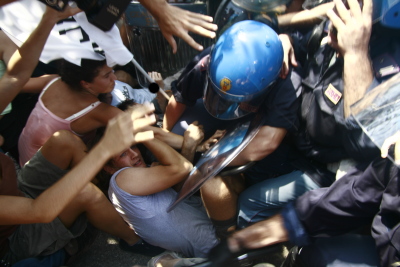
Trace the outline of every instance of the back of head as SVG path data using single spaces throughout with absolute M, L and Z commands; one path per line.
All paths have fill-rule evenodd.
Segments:
M 80 83 L 81 81 L 92 82 L 94 78 L 99 74 L 99 68 L 103 67 L 106 63 L 106 60 L 99 61 L 95 60 L 87 59 L 81 59 L 81 66 L 71 63 L 66 60 L 62 60 L 59 69 L 59 74 L 64 82 L 69 85 L 73 89 L 78 90 L 82 90 Z

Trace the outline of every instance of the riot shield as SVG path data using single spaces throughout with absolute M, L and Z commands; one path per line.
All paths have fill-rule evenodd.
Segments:
M 182 187 L 176 199 L 168 209 L 168 213 L 177 205 L 192 195 L 209 179 L 215 176 L 233 160 L 250 142 L 258 132 L 264 121 L 264 117 L 262 112 L 259 112 L 253 119 L 244 123 L 242 122 L 236 124 L 230 129 L 227 132 L 218 142 L 205 153 L 201 157 L 190 173 Z
M 377 147 L 381 149 L 386 139 L 398 135 L 400 136 L 400 74 L 398 74 L 375 88 L 366 94 L 363 99 L 362 99 L 351 107 L 351 112 L 355 119 L 362 129 L 369 137 L 374 142 Z M 389 155 L 387 156 L 394 162 L 393 156 Z

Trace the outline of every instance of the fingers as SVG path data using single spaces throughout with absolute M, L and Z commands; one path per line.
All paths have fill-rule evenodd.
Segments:
M 297 67 L 298 65 L 295 55 L 294 51 L 295 50 L 291 49 L 290 56 L 290 61 L 292 65 L 292 66 Z
M 399 139 L 400 141 L 400 132 L 397 132 L 397 133 L 392 136 L 391 136 L 386 139 L 385 140 L 381 147 L 381 156 L 382 158 L 386 158 L 388 156 L 388 152 L 391 145 L 396 143 Z
M 172 49 L 173 54 L 175 54 L 177 51 L 177 45 L 175 40 L 172 34 L 165 33 L 161 28 L 162 33 L 164 37 L 167 41 L 171 47 Z
M 199 51 L 201 51 L 205 48 L 204 47 L 195 41 L 187 32 L 183 32 L 179 37 L 183 40 L 190 46 L 195 49 Z M 174 54 L 176 52 L 175 50 Z
M 363 8 L 362 12 L 364 16 L 368 16 L 372 18 L 373 8 L 373 4 L 372 0 L 364 0 L 363 3 Z
M 344 23 L 348 22 L 351 18 L 351 14 L 344 4 L 342 0 L 334 0 L 335 6 L 337 13 L 343 21 Z
M 143 132 L 139 132 L 134 135 L 134 142 L 137 143 L 148 141 L 154 139 L 154 132 L 152 131 L 145 131 Z
M 331 9 L 332 10 L 328 10 L 327 15 L 331 22 L 334 27 L 338 30 L 342 30 L 345 26 L 344 22 L 340 19 L 338 15 Z
M 139 131 L 143 128 L 154 124 L 156 121 L 155 115 L 153 114 L 151 115 L 149 115 L 143 118 L 135 119 L 133 122 L 133 131 L 135 132 Z
M 349 5 L 349 10 L 350 10 L 353 17 L 357 19 L 361 19 L 362 15 L 362 11 L 359 4 L 358 0 L 349 0 L 347 1 Z
M 131 107 L 126 111 L 131 114 L 131 118 L 133 122 L 136 119 L 152 113 L 154 112 L 155 108 L 153 104 L 149 103 L 145 103 L 141 105 L 136 105 Z

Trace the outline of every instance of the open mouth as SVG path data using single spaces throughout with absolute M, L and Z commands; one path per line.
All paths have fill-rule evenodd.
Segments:
M 137 167 L 142 165 L 142 162 L 139 158 L 133 165 L 133 167 Z

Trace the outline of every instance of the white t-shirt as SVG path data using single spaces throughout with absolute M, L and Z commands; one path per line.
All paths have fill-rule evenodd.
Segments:
M 119 81 L 115 81 L 115 86 L 112 92 L 111 91 L 112 99 L 111 105 L 116 106 L 122 102 L 129 99 L 133 100 L 135 103 L 142 104 L 145 102 L 149 102 L 153 101 L 156 96 L 156 94 L 151 93 L 147 88 L 137 89 L 132 88 L 131 86 L 126 83 Z

